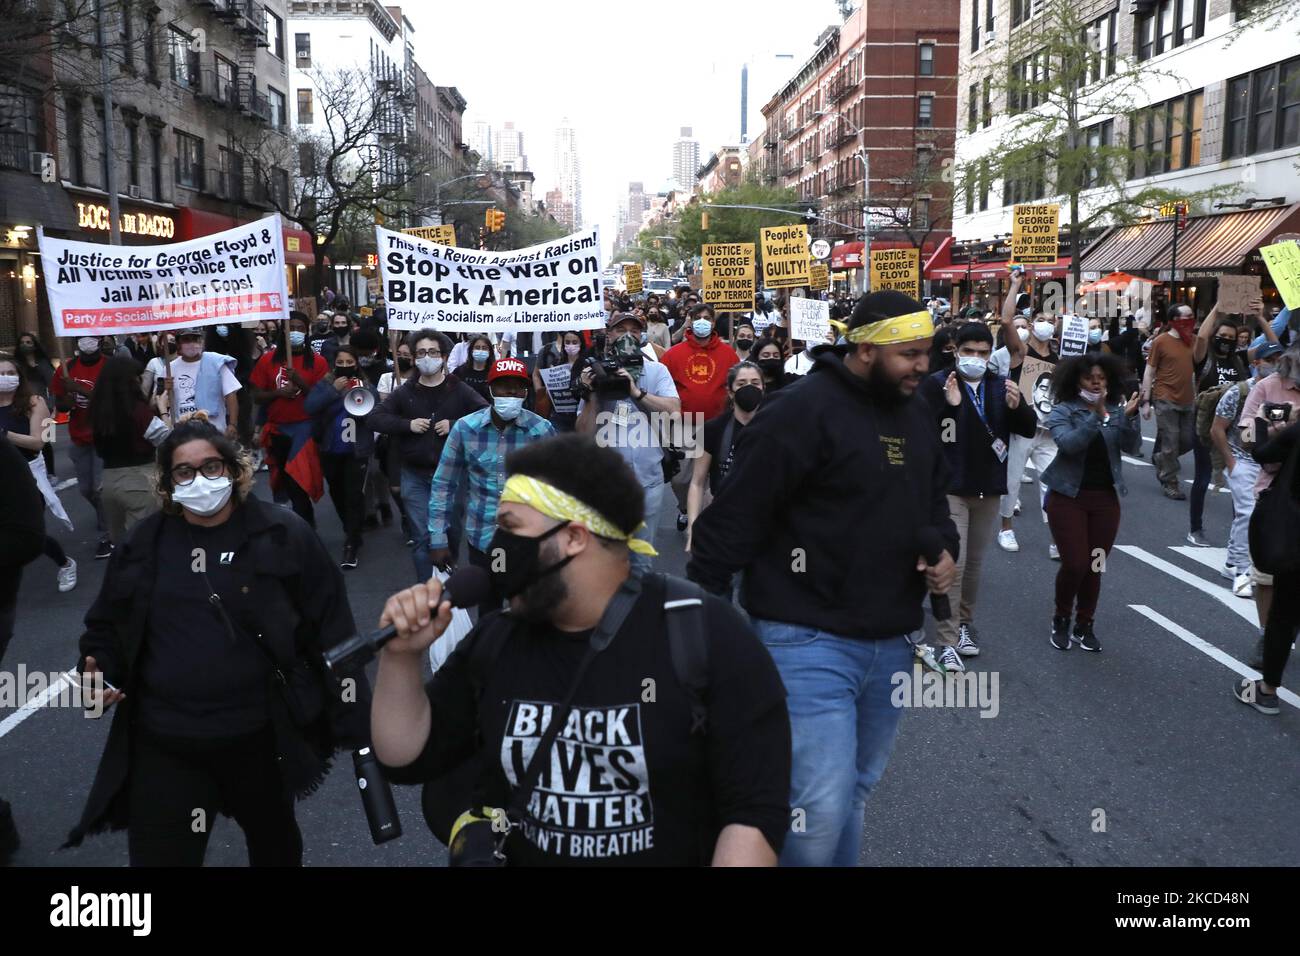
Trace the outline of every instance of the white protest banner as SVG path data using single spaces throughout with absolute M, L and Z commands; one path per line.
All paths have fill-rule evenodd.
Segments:
M 1086 350 L 1088 342 L 1088 322 L 1084 317 L 1072 314 L 1062 316 L 1062 330 L 1060 352 L 1062 356 L 1083 354 Z
M 289 309 L 281 219 L 276 215 L 212 235 L 171 244 L 118 246 L 50 238 L 37 232 L 55 334 L 61 336 L 106 335 L 152 331 L 183 327 L 285 319 Z
M 540 369 L 540 374 L 549 394 L 554 411 L 561 413 L 572 413 L 577 411 L 577 400 L 571 396 L 571 370 L 568 363 Z
M 829 315 L 830 302 L 809 298 L 791 298 L 790 303 L 790 312 L 791 324 L 790 339 L 821 344 L 826 342 L 830 330 Z
M 494 252 L 447 246 L 375 226 L 380 273 L 390 329 L 411 330 L 431 326 L 443 331 L 475 331 L 605 329 L 606 319 L 601 292 L 602 263 L 598 227 L 524 249 Z

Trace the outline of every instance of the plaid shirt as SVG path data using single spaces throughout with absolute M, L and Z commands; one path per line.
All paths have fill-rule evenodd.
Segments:
M 488 407 L 466 415 L 455 422 L 449 432 L 432 483 L 429 511 L 430 548 L 448 547 L 447 528 L 451 525 L 458 501 L 466 499 L 466 527 L 469 545 L 486 552 L 494 533 L 497 505 L 506 480 L 505 459 L 511 451 L 535 441 L 556 435 L 551 423 L 525 408 L 514 422 L 501 431 L 492 421 L 492 408 Z

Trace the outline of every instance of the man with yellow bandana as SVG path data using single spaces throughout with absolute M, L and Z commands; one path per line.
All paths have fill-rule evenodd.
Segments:
M 932 415 L 914 394 L 928 370 L 933 325 L 929 312 L 906 294 L 885 290 L 862 297 L 844 329 L 845 345 L 818 351 L 813 368 L 798 386 L 781 390 L 760 409 L 738 440 L 728 481 L 694 525 L 688 577 L 715 593 L 726 593 L 734 572 L 743 571 L 741 597 L 787 688 L 793 747 L 791 806 L 803 810 L 802 824 L 787 836 L 780 861 L 785 865 L 856 865 L 861 852 L 865 803 L 892 753 L 901 713 L 893 700 L 894 674 L 911 671 L 923 623 L 922 603 L 927 592 L 944 593 L 952 583 L 959 541 L 947 504 L 948 470 Z
M 749 624 L 730 603 L 660 574 L 632 575 L 630 555 L 654 556 L 654 548 L 637 536 L 646 511 L 638 477 L 617 451 L 573 433 L 528 444 L 510 455 L 489 555 L 497 593 L 509 601 L 509 612 L 487 614 L 424 686 L 421 664 L 427 649 L 450 624 L 451 610 L 436 579 L 390 597 L 380 620 L 398 634 L 381 651 L 372 714 L 374 751 L 396 783 L 430 783 L 441 798 L 446 831 L 471 808 L 480 808 L 478 827 L 509 820 L 502 848 L 509 865 L 774 865 L 790 822 L 790 731 L 780 676 Z M 692 614 L 704 693 L 692 694 L 668 614 Z M 598 627 L 611 605 L 627 610 L 607 645 L 593 639 L 610 630 Z M 559 730 L 546 751 L 543 737 L 554 719 Z M 455 787 L 465 765 L 473 786 Z M 561 720 L 566 699 L 573 707 Z

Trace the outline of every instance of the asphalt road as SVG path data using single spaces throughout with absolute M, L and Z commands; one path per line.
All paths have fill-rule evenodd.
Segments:
M 1048 532 L 1029 506 L 1016 524 L 1022 551 L 988 555 L 976 622 L 984 653 L 967 664 L 997 681 L 997 716 L 981 717 L 978 708 L 917 708 L 904 715 L 895 754 L 868 806 L 862 863 L 870 865 L 1172 865 L 1245 866 L 1300 863 L 1300 697 L 1285 698 L 1281 717 L 1267 718 L 1237 703 L 1228 691 L 1256 636 L 1254 602 L 1233 597 L 1217 570 L 1223 551 L 1186 546 L 1187 504 L 1163 499 L 1148 463 L 1125 465 L 1129 490 L 1116 549 L 1108 564 L 1096 626 L 1103 653 L 1057 652 L 1048 643 L 1054 563 L 1047 558 Z M 77 849 L 58 851 L 88 791 L 109 725 L 67 708 L 43 708 L 16 720 L 14 710 L 0 710 L 0 795 L 11 801 L 23 841 L 15 865 L 124 866 L 127 858 L 124 834 L 93 836 Z M 99 586 L 105 563 L 93 561 L 93 520 L 74 487 L 61 492 L 78 530 L 58 535 L 80 566 L 80 583 L 72 593 L 57 593 L 54 565 L 44 558 L 26 569 L 16 636 L 3 663 L 4 670 L 64 671 L 75 662 L 81 617 Z M 418 788 L 396 788 L 405 835 L 381 848 L 371 844 L 346 756 L 317 793 L 298 806 L 307 865 L 441 865 L 446 853 L 422 825 Z M 362 627 L 374 622 L 385 597 L 413 576 L 399 530 L 370 532 L 357 570 L 346 575 L 354 613 Z M 239 867 L 247 862 L 241 832 L 224 818 L 214 828 L 207 864 Z M 1232 509 L 1227 493 L 1208 496 L 1205 533 L 1214 543 L 1224 543 Z M 686 562 L 668 510 L 659 533 L 660 566 L 679 573 Z M 341 549 L 342 531 L 327 498 L 317 505 L 322 539 L 335 554 Z M 1300 688 L 1300 664 L 1292 662 L 1286 685 Z M 72 470 L 61 453 L 58 473 L 68 477 Z

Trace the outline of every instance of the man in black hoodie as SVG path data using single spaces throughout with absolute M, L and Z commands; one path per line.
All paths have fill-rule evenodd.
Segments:
M 727 484 L 694 526 L 688 577 L 716 593 L 726 592 L 732 573 L 744 569 L 741 599 L 779 670 L 788 693 L 793 755 L 791 807 L 801 810 L 780 858 L 788 865 L 854 865 L 859 858 L 866 798 L 882 775 L 896 736 L 901 710 L 891 702 L 895 673 L 910 671 L 914 657 L 912 642 L 923 627 L 922 601 L 927 590 L 943 594 L 952 583 L 959 544 L 946 499 L 948 470 L 928 406 L 912 397 L 928 369 L 932 323 L 928 311 L 902 292 L 877 292 L 860 299 L 845 333 L 846 347 L 820 350 L 812 370 L 800 383 L 772 395 L 739 438 Z M 943 547 L 928 546 L 923 537 L 937 538 Z

